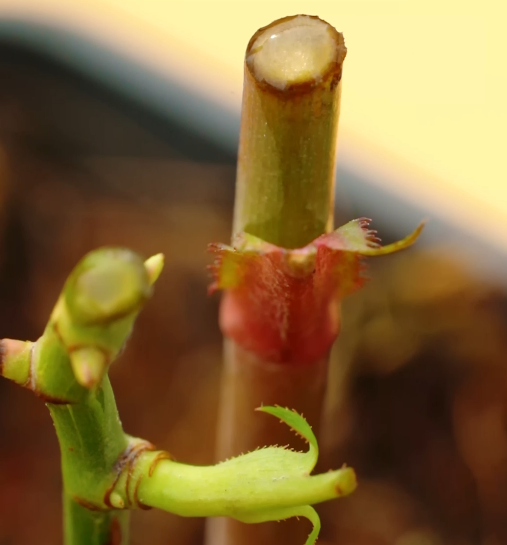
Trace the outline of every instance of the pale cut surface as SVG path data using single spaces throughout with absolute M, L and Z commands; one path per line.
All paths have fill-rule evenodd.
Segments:
M 250 70 L 256 79 L 267 83 L 278 89 L 284 90 L 288 85 L 320 80 L 336 57 L 337 43 L 330 31 L 332 27 L 323 21 L 306 16 L 300 15 L 294 18 L 267 29 L 262 33 L 252 45 L 247 60 Z

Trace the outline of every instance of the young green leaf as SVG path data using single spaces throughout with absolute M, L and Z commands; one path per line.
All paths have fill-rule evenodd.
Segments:
M 310 426 L 304 417 L 292 410 L 285 408 L 274 406 L 263 406 L 256 409 L 257 410 L 277 417 L 286 424 L 301 437 L 309 443 L 309 450 L 308 454 L 313 460 L 313 464 L 311 467 L 312 470 L 317 461 L 319 451 L 316 438 Z
M 222 462 L 214 466 L 191 466 L 161 458 L 154 468 L 152 461 L 158 457 L 159 453 L 143 453 L 140 458 L 138 497 L 139 502 L 144 505 L 158 507 L 183 516 L 228 516 L 243 522 L 252 523 L 283 520 L 295 516 L 304 516 L 313 523 L 314 528 L 306 544 L 311 545 L 316 541 L 320 527 L 318 516 L 311 505 L 349 494 L 356 488 L 355 472 L 350 468 L 344 468 L 317 475 L 310 475 L 317 461 L 318 447 L 316 439 L 309 425 L 302 416 L 288 409 L 267 406 L 257 409 L 279 418 L 309 442 L 308 452 L 296 452 L 283 447 L 272 446 L 259 449 Z

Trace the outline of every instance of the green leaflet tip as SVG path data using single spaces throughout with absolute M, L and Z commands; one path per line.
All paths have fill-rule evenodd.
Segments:
M 315 460 L 318 456 L 318 445 L 317 440 L 310 426 L 304 417 L 293 410 L 276 406 L 260 406 L 254 410 L 263 412 L 270 414 L 280 419 L 310 444 L 310 448 L 315 452 Z
M 164 254 L 160 253 L 152 256 L 145 261 L 144 265 L 148 275 L 150 285 L 154 284 L 160 275 L 163 269 L 164 265 Z
M 101 383 L 103 377 L 106 371 L 108 362 L 105 353 L 99 349 L 94 347 L 83 347 L 71 352 L 70 359 L 74 374 L 78 383 L 90 390 L 94 388 Z
M 358 249 L 358 253 L 365 256 L 377 256 L 391 254 L 407 248 L 413 245 L 417 240 L 422 232 L 427 220 L 422 220 L 414 231 L 402 239 L 393 243 L 384 246 L 376 245 L 371 245 L 364 249 Z

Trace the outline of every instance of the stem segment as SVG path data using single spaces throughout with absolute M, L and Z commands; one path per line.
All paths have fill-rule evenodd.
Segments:
M 287 248 L 302 247 L 333 227 L 333 207 L 336 147 L 341 89 L 342 64 L 346 53 L 343 36 L 319 18 L 300 15 L 278 20 L 259 30 L 251 39 L 246 50 L 241 128 L 239 149 L 233 234 L 245 231 L 273 244 Z
M 130 516 L 129 511 L 114 511 L 100 512 L 94 511 L 78 503 L 66 494 L 64 494 L 64 544 L 69 545 L 120 545 L 128 543 L 129 524 Z
M 107 543 L 128 544 L 129 511 L 108 511 L 103 509 L 104 491 L 110 486 L 112 469 L 128 445 L 127 437 L 122 430 L 112 389 L 108 377 L 105 377 L 98 391 L 90 394 L 83 403 L 68 405 L 60 405 L 48 404 L 60 443 L 64 491 L 64 532 L 66 545 L 102 545 Z
M 300 15 L 278 20 L 256 32 L 248 44 L 245 59 L 243 103 L 237 174 L 233 235 L 246 232 L 273 244 L 289 249 L 302 247 L 333 227 L 334 189 L 337 131 L 340 106 L 342 64 L 346 54 L 343 36 L 327 23 L 316 17 Z M 328 356 L 303 366 L 267 361 L 241 347 L 230 339 L 226 339 L 217 449 L 218 459 L 227 458 L 254 449 L 261 444 L 294 444 L 294 437 L 269 419 L 259 419 L 252 410 L 261 404 L 277 404 L 291 407 L 304 414 L 312 425 L 318 426 L 323 405 L 328 366 Z M 296 527 L 296 535 L 285 525 L 267 525 L 247 527 L 229 518 L 208 520 L 207 545 L 245 545 L 261 543 L 266 545 L 303 542 L 304 530 Z
M 162 255 L 154 256 L 145 264 L 136 253 L 120 248 L 106 248 L 88 254 L 72 272 L 54 309 L 43 335 L 34 343 L 5 339 L 0 342 L 0 374 L 33 391 L 46 402 L 52 417 L 60 445 L 64 492 L 64 532 L 66 545 L 127 545 L 129 513 L 128 490 L 113 490 L 122 471 L 130 466 L 139 452 L 153 449 L 152 444 L 131 438 L 123 432 L 111 386 L 107 375 L 108 367 L 117 356 L 129 335 L 141 306 L 151 294 L 152 286 L 162 268 Z

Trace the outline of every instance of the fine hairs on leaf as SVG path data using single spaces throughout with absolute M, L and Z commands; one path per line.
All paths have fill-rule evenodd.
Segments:
M 285 447 L 271 446 L 242 455 L 222 463 L 242 463 L 247 461 L 252 462 L 252 469 L 256 469 L 260 473 L 267 473 L 269 465 L 265 463 L 265 455 L 280 455 L 280 466 L 284 468 L 283 479 L 297 478 L 302 479 L 311 479 L 310 474 L 318 460 L 318 443 L 309 424 L 304 417 L 293 410 L 276 406 L 261 406 L 255 410 L 274 416 L 287 425 L 307 442 L 309 446 L 308 452 L 296 452 Z M 320 530 L 320 519 L 315 510 L 309 505 L 295 505 L 288 507 L 275 506 L 234 516 L 242 522 L 255 523 L 284 520 L 294 517 L 306 517 L 312 524 L 313 528 L 304 545 L 313 545 L 317 540 Z M 333 490 L 335 494 L 346 495 L 353 491 L 356 485 L 355 475 L 352 469 L 342 468 L 338 479 L 336 478 L 337 472 L 330 472 L 326 475 L 333 475 Z M 258 453 L 262 453 L 261 464 L 257 466 L 255 458 Z M 276 483 L 277 477 L 270 474 L 268 478 Z

